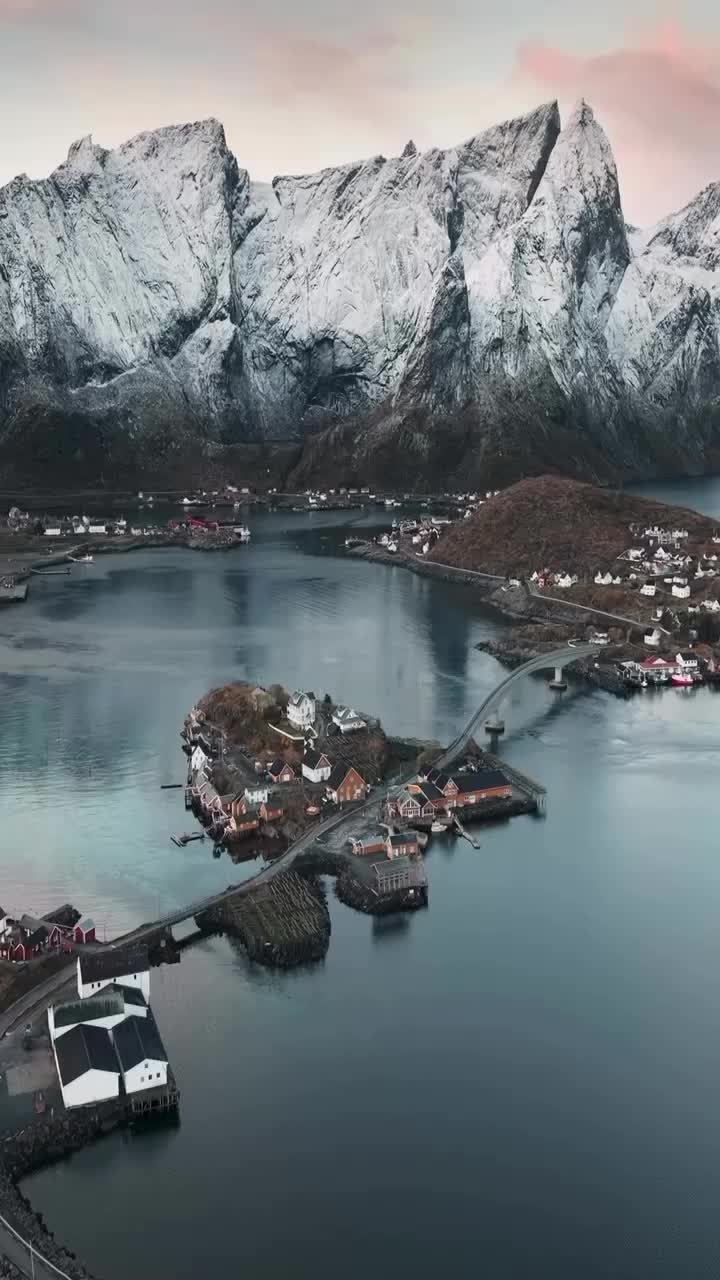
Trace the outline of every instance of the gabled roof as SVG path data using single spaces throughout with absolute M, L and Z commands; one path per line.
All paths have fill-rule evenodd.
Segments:
M 117 979 L 128 975 L 148 971 L 149 967 L 147 946 L 139 945 L 135 947 L 120 949 L 104 949 L 82 954 L 79 958 L 80 973 L 83 983 L 107 979 Z
M 288 705 L 299 706 L 306 700 L 313 701 L 311 695 L 303 691 L 296 691 L 290 696 Z
M 111 987 L 105 987 L 98 995 L 85 999 L 78 999 L 62 1003 L 54 1007 L 53 1014 L 55 1027 L 60 1028 L 93 1021 L 101 1018 L 124 1015 L 124 1001 L 122 996 Z
M 336 720 L 341 720 L 349 723 L 362 720 L 362 718 L 354 709 L 347 707 L 337 707 L 333 713 L 333 718 Z
M 329 757 L 323 752 L 319 752 L 311 748 L 306 748 L 303 760 L 303 762 L 309 769 L 316 769 L 324 761 L 327 766 L 331 764 Z
M 432 802 L 444 798 L 442 792 L 435 783 L 429 781 L 419 785 L 418 794 L 422 796 L 427 800 Z
M 339 763 L 333 768 L 327 785 L 332 789 L 336 789 L 340 786 L 351 771 L 355 772 L 364 784 L 364 780 L 358 769 L 355 766 Z
M 285 767 L 289 768 L 294 774 L 294 768 L 285 761 L 281 759 L 276 759 L 268 767 L 268 772 L 272 775 L 279 775 Z
M 152 1011 L 148 1010 L 147 1016 L 143 1018 L 129 1017 L 114 1028 L 114 1041 L 118 1057 L 123 1073 L 149 1059 L 167 1062 L 168 1058 Z
M 61 1081 L 64 1085 L 71 1083 L 93 1069 L 118 1074 L 119 1070 L 118 1060 L 109 1033 L 105 1028 L 81 1025 L 77 1026 L 55 1041 L 54 1047 Z

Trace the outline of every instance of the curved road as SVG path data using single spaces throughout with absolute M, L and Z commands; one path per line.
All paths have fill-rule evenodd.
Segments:
M 352 817 L 378 803 L 378 793 L 373 793 L 363 804 L 330 817 L 308 830 L 275 861 L 247 880 L 172 911 L 155 921 L 140 925 L 136 929 L 106 945 L 103 950 L 116 950 L 134 942 L 140 942 L 164 928 L 201 914 L 231 897 L 245 895 L 291 868 L 298 857 L 314 845 L 318 839 Z M 461 751 L 467 746 L 484 719 L 514 683 L 532 672 L 558 666 L 563 667 L 578 659 L 598 653 L 598 646 L 590 644 L 569 644 L 528 661 L 515 669 L 488 694 L 457 737 L 436 759 L 435 768 L 447 768 Z M 0 1015 L 0 1038 L 43 1006 L 73 979 L 70 970 L 73 960 L 67 966 L 21 997 Z M 395 784 L 401 786 L 415 775 Z

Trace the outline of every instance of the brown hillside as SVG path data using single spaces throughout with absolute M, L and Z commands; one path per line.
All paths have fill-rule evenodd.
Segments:
M 452 525 L 438 541 L 432 553 L 433 560 L 460 567 L 498 573 L 527 574 L 545 568 L 557 571 L 586 572 L 610 565 L 617 556 L 639 541 L 630 532 L 629 525 L 681 527 L 690 531 L 689 548 L 709 542 L 716 522 L 691 510 L 556 476 L 544 476 L 521 481 L 486 503 L 468 519 Z

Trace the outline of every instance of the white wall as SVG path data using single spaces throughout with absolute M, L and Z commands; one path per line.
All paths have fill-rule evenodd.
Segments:
M 138 989 L 142 991 L 146 1001 L 149 1001 L 149 994 L 150 986 L 148 970 L 141 972 L 83 983 L 81 978 L 80 962 L 78 958 L 78 966 L 77 971 L 79 996 L 83 999 L 95 994 L 106 986 L 116 983 L 121 985 Z
M 90 1104 L 119 1096 L 119 1074 L 93 1069 L 67 1085 L 61 1085 L 62 1096 L 66 1107 L 71 1108 Z
M 168 1066 L 166 1062 L 150 1059 L 135 1066 L 123 1074 L 126 1092 L 132 1093 L 153 1087 L 159 1087 L 167 1084 L 167 1074 Z

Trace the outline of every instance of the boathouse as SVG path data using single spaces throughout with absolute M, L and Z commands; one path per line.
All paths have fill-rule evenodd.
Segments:
M 148 951 L 146 945 L 139 945 L 134 947 L 113 949 L 105 948 L 80 955 L 77 961 L 78 994 L 82 1000 L 111 984 L 118 984 L 139 989 L 147 1002 L 149 999 L 149 972 Z
M 134 1093 L 145 1089 L 167 1085 L 168 1059 L 152 1010 L 148 1010 L 144 1018 L 128 1017 L 114 1028 L 112 1035 L 126 1094 Z
M 94 921 L 89 917 L 84 917 L 74 926 L 73 933 L 73 938 L 76 943 L 86 943 L 95 942 L 96 938 L 96 929 Z
M 63 1101 L 67 1108 L 79 1107 L 118 1097 L 120 1092 L 120 1068 L 110 1032 L 104 1027 L 88 1025 L 77 1025 L 69 1033 L 53 1041 L 53 1049 Z
M 483 769 L 479 770 L 470 770 L 466 773 L 457 775 L 456 780 L 458 791 L 454 801 L 448 807 L 456 805 L 460 807 L 477 804 L 489 799 L 500 798 L 510 798 L 512 794 L 512 787 L 505 775 L 499 769 Z

